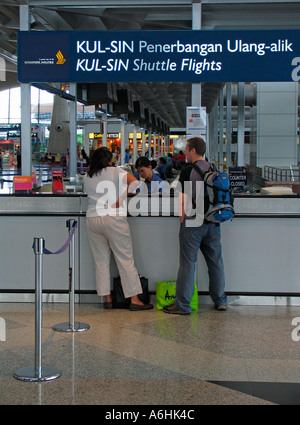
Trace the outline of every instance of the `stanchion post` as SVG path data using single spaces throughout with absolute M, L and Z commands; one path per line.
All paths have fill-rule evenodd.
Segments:
M 71 239 L 69 247 L 69 322 L 60 323 L 53 326 L 53 330 L 63 332 L 79 332 L 87 330 L 91 327 L 88 324 L 80 322 L 75 322 L 74 319 L 75 313 L 74 315 L 75 307 L 75 281 L 74 276 L 75 254 L 75 247 L 74 240 L 75 232 Z M 69 230 L 70 235 L 74 227 L 78 223 L 73 219 L 68 219 L 66 225 Z
M 75 314 L 75 298 L 74 275 L 75 255 L 74 234 L 72 238 L 70 243 L 69 254 L 69 319 L 71 331 L 73 331 L 74 333 L 75 328 L 75 324 L 74 320 Z M 68 228 L 70 234 L 73 228 L 76 224 L 76 220 L 69 220 L 68 219 L 66 224 Z
M 56 368 L 49 366 L 42 366 L 42 315 L 42 298 L 43 276 L 43 262 L 44 238 L 34 238 L 35 268 L 35 363 L 33 367 L 27 367 L 19 369 L 15 372 L 14 377 L 19 380 L 36 382 L 39 381 L 47 381 L 55 379 L 62 375 Z
M 41 354 L 42 350 L 41 345 L 42 321 L 42 293 L 43 271 L 43 258 L 44 240 L 41 238 L 34 238 L 35 267 L 35 330 L 35 364 L 36 374 L 41 378 L 42 359 Z

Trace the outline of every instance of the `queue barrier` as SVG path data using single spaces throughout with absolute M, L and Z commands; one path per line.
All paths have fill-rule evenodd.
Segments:
M 77 227 L 77 222 L 73 219 L 69 219 L 67 222 L 67 226 L 69 230 L 69 238 L 60 250 L 56 251 L 54 254 L 62 252 L 61 250 L 65 250 L 68 245 L 69 247 L 69 322 L 60 323 L 53 326 L 53 330 L 63 332 L 79 332 L 87 330 L 91 327 L 88 324 L 74 321 L 75 312 L 75 292 L 74 277 L 73 270 L 75 262 L 75 255 L 74 234 Z M 51 253 L 52 252 L 46 252 Z
M 42 323 L 42 295 L 43 263 L 44 238 L 34 238 L 35 266 L 35 361 L 34 366 L 22 368 L 15 372 L 14 377 L 19 380 L 35 382 L 52 380 L 58 378 L 62 373 L 55 368 L 50 366 L 42 366 L 42 349 L 41 345 Z
M 75 231 L 77 227 L 77 222 L 71 219 L 67 221 L 67 226 L 69 230 L 69 238 L 59 250 L 52 252 L 45 248 L 45 240 L 42 238 L 34 238 L 33 247 L 35 255 L 35 359 L 34 366 L 27 367 L 19 369 L 15 372 L 14 377 L 19 380 L 35 382 L 48 381 L 55 379 L 61 376 L 61 371 L 51 366 L 42 366 L 42 346 L 41 342 L 42 328 L 42 298 L 43 276 L 43 254 L 49 255 L 63 253 L 69 245 L 69 322 L 62 323 L 53 326 L 53 330 L 65 332 L 77 332 L 89 329 L 89 325 L 78 322 L 74 322 L 75 298 L 74 282 L 73 269 L 75 260 L 74 237 Z

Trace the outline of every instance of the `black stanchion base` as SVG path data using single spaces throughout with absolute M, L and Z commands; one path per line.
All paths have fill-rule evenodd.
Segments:
M 75 322 L 73 326 L 70 322 L 63 322 L 65 323 L 60 323 L 53 326 L 52 329 L 56 331 L 63 332 L 80 332 L 88 330 L 90 327 L 88 324 L 80 322 Z
M 53 380 L 61 376 L 61 372 L 56 369 L 56 368 L 49 366 L 42 366 L 40 370 L 34 367 L 28 367 L 22 368 L 16 371 L 14 375 L 14 378 L 24 381 L 37 382 L 48 381 Z

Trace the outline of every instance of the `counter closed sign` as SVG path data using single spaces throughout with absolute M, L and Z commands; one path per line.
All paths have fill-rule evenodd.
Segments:
M 242 188 L 247 185 L 247 168 L 245 167 L 229 167 L 229 177 L 231 188 L 237 187 L 241 187 Z
M 161 82 L 180 81 L 200 82 L 255 81 L 300 81 L 300 30 L 273 30 L 218 30 L 146 31 L 22 31 L 18 32 L 18 81 L 23 82 L 96 82 L 157 81 Z

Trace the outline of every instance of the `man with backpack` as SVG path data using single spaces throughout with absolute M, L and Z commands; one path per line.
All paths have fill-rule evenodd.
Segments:
M 211 164 L 205 161 L 204 157 L 206 149 L 206 144 L 202 138 L 198 137 L 194 137 L 187 141 L 186 150 L 186 157 L 188 164 L 181 173 L 179 180 L 181 184 L 180 232 L 179 234 L 180 250 L 180 262 L 176 284 L 176 299 L 173 305 L 163 308 L 164 312 L 171 314 L 190 314 L 191 310 L 190 304 L 194 291 L 195 266 L 197 259 L 199 249 L 200 249 L 206 261 L 209 275 L 209 292 L 217 310 L 224 311 L 227 307 L 227 297 L 225 293 L 225 278 L 221 245 L 220 224 L 204 219 L 199 225 L 199 219 L 194 226 L 192 221 L 195 217 L 187 216 L 185 209 L 186 205 L 185 182 L 191 182 L 192 190 L 193 203 L 196 203 L 196 194 L 197 182 L 204 181 L 206 173 L 213 169 Z M 208 199 L 204 199 L 204 213 L 208 208 L 207 203 Z M 197 166 L 201 169 L 198 172 Z M 204 193 L 204 198 L 208 198 Z

